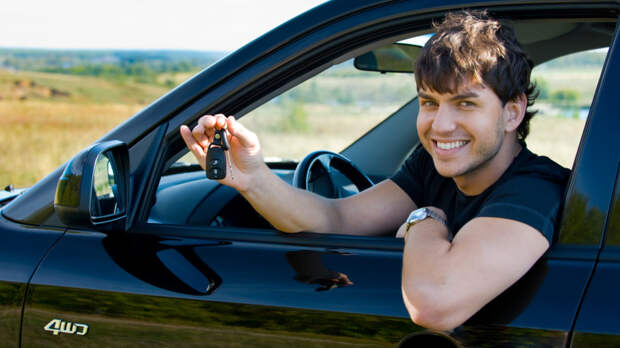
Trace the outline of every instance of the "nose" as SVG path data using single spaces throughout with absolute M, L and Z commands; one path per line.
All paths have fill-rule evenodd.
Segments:
M 453 132 L 456 128 L 455 119 L 455 115 L 453 111 L 449 105 L 440 104 L 433 119 L 432 126 L 432 130 L 436 133 L 440 134 Z

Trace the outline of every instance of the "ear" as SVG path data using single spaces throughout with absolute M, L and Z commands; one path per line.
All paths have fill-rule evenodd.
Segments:
M 527 100 L 526 95 L 523 93 L 517 97 L 507 102 L 504 107 L 505 117 L 506 117 L 505 130 L 507 132 L 512 132 L 516 130 L 523 120 L 524 118 L 527 107 Z

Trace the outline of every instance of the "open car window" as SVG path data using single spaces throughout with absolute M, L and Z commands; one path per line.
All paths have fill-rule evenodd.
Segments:
M 384 144 L 370 139 L 368 132 L 376 126 L 399 115 L 408 120 L 406 137 L 416 137 L 415 122 L 418 109 L 405 107 L 417 104 L 415 81 L 412 74 L 393 73 L 378 71 L 360 71 L 353 66 L 353 58 L 337 64 L 278 95 L 241 117 L 240 121 L 247 127 L 258 134 L 266 161 L 272 163 L 282 163 L 271 168 L 284 180 L 291 183 L 296 162 L 312 151 L 321 150 L 341 151 L 352 143 L 369 142 L 365 148 L 382 149 Z M 582 23 L 565 22 L 527 21 L 516 25 L 517 31 L 526 38 L 525 42 L 536 55 L 532 57 L 536 65 L 532 77 L 539 87 L 540 95 L 533 109 L 539 112 L 531 121 L 529 135 L 526 142 L 533 152 L 547 156 L 567 168 L 572 167 L 590 105 L 592 101 L 614 28 L 612 23 Z M 193 171 L 178 171 L 162 176 L 157 191 L 157 197 L 148 219 L 148 223 L 233 228 L 267 229 L 273 228 L 234 189 L 220 185 L 215 181 L 206 179 L 204 172 L 195 165 Z M 558 51 L 537 48 L 535 39 L 542 34 L 551 41 L 555 32 L 561 34 L 591 30 L 591 27 L 604 34 L 593 43 L 558 39 Z M 195 161 L 189 152 L 176 162 Z M 399 140 L 382 137 L 377 141 L 390 142 Z M 414 36 L 428 39 L 430 35 L 425 32 Z M 393 42 L 412 42 L 401 36 Z
M 547 156 L 567 168 L 572 168 L 581 137 L 608 50 L 608 48 L 602 48 L 574 53 L 548 61 L 534 68 L 532 74 L 532 78 L 536 83 L 539 94 L 533 109 L 538 111 L 531 121 L 530 126 L 530 133 L 526 141 L 528 146 L 533 152 Z
M 241 118 L 241 123 L 256 133 L 261 141 L 264 155 L 269 163 L 269 158 L 278 158 L 298 161 L 310 152 L 316 150 L 341 151 L 417 95 L 413 75 L 401 74 L 383 74 L 358 70 L 354 67 L 352 59 L 336 65 L 279 96 Z
M 266 162 L 280 169 L 274 169 L 283 180 L 291 183 L 295 164 L 310 152 L 321 150 L 340 152 L 366 134 L 378 124 L 398 111 L 406 104 L 414 101 L 417 94 L 413 74 L 387 73 L 364 71 L 355 68 L 352 58 L 327 69 L 279 95 L 241 117 L 240 122 L 258 135 Z M 253 210 L 249 204 L 234 190 L 207 179 L 203 170 L 162 176 L 158 189 L 156 202 L 149 216 L 149 223 L 184 224 L 217 227 L 270 228 L 269 224 Z M 196 168 L 197 160 L 188 152 L 172 166 L 183 168 L 189 164 Z
M 298 161 L 312 151 L 325 150 L 340 152 L 416 96 L 415 80 L 411 74 L 388 73 L 384 74 L 356 69 L 353 64 L 353 58 L 332 67 L 279 95 L 240 118 L 240 122 L 258 135 L 266 162 Z M 194 157 L 189 152 L 177 162 L 197 163 Z

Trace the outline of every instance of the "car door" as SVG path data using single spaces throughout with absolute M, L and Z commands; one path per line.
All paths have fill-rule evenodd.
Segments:
M 308 245 L 296 245 L 289 237 L 287 243 L 236 240 L 229 241 L 224 238 L 204 238 L 205 229 L 177 229 L 161 226 L 161 233 L 176 235 L 172 237 L 155 236 L 152 226 L 147 234 L 140 233 L 117 237 L 86 231 L 71 230 L 49 255 L 33 280 L 28 306 L 24 317 L 23 346 L 79 345 L 83 342 L 98 345 L 199 346 L 249 346 L 281 347 L 351 346 L 392 346 L 408 333 L 416 329 L 407 317 L 400 299 L 400 251 L 392 250 L 398 243 L 385 243 L 386 249 L 330 248 Z
M 565 346 L 568 340 L 582 295 L 593 268 L 603 230 L 600 224 L 586 230 L 570 225 L 571 198 L 590 189 L 581 172 L 589 153 L 582 148 L 568 194 L 568 202 L 558 243 L 526 276 L 465 324 L 450 332 L 431 333 L 411 323 L 402 303 L 400 291 L 400 270 L 402 259 L 402 241 L 387 237 L 351 237 L 340 235 L 318 235 L 310 233 L 288 236 L 269 228 L 200 226 L 157 223 L 148 220 L 164 167 L 182 151 L 177 126 L 194 121 L 201 113 L 215 105 L 230 108 L 243 97 L 253 97 L 245 105 L 250 108 L 281 86 L 275 82 L 280 75 L 260 79 L 253 75 L 261 67 L 278 65 L 298 57 L 286 52 L 287 48 L 258 60 L 234 78 L 216 87 L 200 100 L 188 102 L 178 113 L 150 133 L 149 150 L 134 156 L 134 216 L 128 233 L 118 231 L 102 232 L 85 228 L 70 228 L 45 258 L 33 276 L 23 317 L 22 342 L 24 346 L 126 345 L 163 346 L 351 346 L 393 346 L 405 337 L 422 332 L 415 337 L 439 337 L 445 342 L 469 346 L 490 345 L 530 345 Z M 400 13 L 418 26 L 423 19 L 427 27 L 430 19 L 419 14 L 419 3 L 391 2 L 326 25 L 320 30 L 332 30 L 331 37 L 339 37 L 365 23 L 387 21 Z M 290 45 L 316 45 L 324 39 L 318 31 Z M 315 65 L 328 64 L 336 57 L 318 52 Z M 288 80 L 301 79 L 309 70 L 288 70 Z M 340 42 L 352 46 L 340 54 L 350 54 L 360 35 Z M 248 92 L 235 97 L 230 93 L 244 87 L 240 80 L 249 85 Z M 363 29 L 383 39 L 377 28 L 368 25 Z M 205 199 L 208 205 L 218 205 L 215 194 Z M 596 103 L 589 118 L 596 119 L 600 112 Z M 589 140 L 593 120 L 584 135 Z

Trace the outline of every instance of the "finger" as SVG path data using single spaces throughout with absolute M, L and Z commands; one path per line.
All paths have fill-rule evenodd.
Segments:
M 210 141 L 205 131 L 205 127 L 201 124 L 199 124 L 193 128 L 191 132 L 191 133 L 193 137 L 201 146 L 205 148 L 209 146 L 210 142 Z
M 219 114 L 215 115 L 215 127 L 216 129 L 220 129 L 225 128 L 227 123 L 226 120 L 226 116 L 222 114 Z
M 212 140 L 214 133 L 215 122 L 216 120 L 215 116 L 211 115 L 203 115 L 198 121 L 198 125 L 200 125 L 203 127 L 203 131 L 207 137 L 208 139 Z
M 204 115 L 200 117 L 198 121 L 198 124 L 202 124 L 205 128 L 213 128 L 215 124 L 215 116 L 211 115 Z
M 229 116 L 227 120 L 228 126 L 228 130 L 230 134 L 234 136 L 238 139 L 242 146 L 247 147 L 255 146 L 258 141 L 256 135 L 243 126 L 241 123 L 237 122 L 233 116 Z
M 180 132 L 183 139 L 185 143 L 188 148 L 193 154 L 201 165 L 202 167 L 205 162 L 206 155 L 202 146 L 197 142 L 189 128 L 183 124 L 180 128 Z

